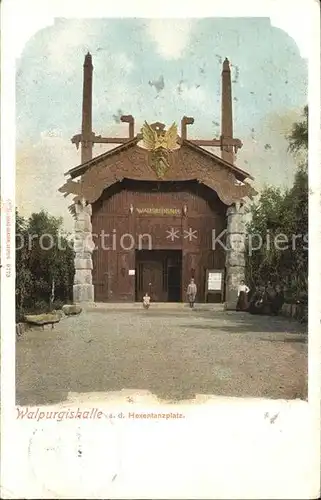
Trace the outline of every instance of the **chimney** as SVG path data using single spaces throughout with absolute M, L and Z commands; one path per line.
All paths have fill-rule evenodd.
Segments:
M 81 158 L 81 162 L 84 163 L 92 159 L 92 150 L 93 146 L 92 137 L 92 84 L 93 72 L 92 57 L 90 53 L 88 52 L 85 57 L 83 68 L 83 95 L 82 118 L 82 141 Z
M 223 140 L 228 141 L 233 138 L 233 126 L 232 103 L 232 98 L 231 77 L 230 64 L 227 58 L 223 61 L 222 80 L 222 90 L 221 113 L 221 136 Z M 232 163 L 234 162 L 233 146 L 223 146 L 222 153 L 222 159 Z

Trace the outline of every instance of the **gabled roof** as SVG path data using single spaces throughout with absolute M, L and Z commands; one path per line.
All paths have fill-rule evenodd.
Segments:
M 183 143 L 198 152 L 207 156 L 217 163 L 218 163 L 233 171 L 236 174 L 238 174 L 244 178 L 242 179 L 248 178 L 254 180 L 253 176 L 247 172 L 234 165 L 211 152 L 195 144 L 191 141 L 187 140 L 184 140 Z
M 73 179 L 82 175 L 90 168 L 101 163 L 108 158 L 115 156 L 129 148 L 134 147 L 139 142 L 141 138 L 136 136 L 134 139 L 129 140 L 123 144 L 97 156 L 91 160 L 90 160 L 71 169 L 64 174 L 69 176 Z M 188 140 L 184 139 L 185 140 L 180 139 L 181 146 L 186 146 L 199 153 L 211 159 L 216 163 L 232 171 L 237 178 L 242 181 L 247 178 L 254 180 L 253 177 L 247 172 L 224 160 L 220 157 L 208 151 Z
M 76 178 L 81 175 L 82 175 L 91 167 L 103 161 L 111 156 L 116 155 L 131 147 L 136 145 L 140 140 L 137 136 L 133 139 L 131 139 L 124 143 L 102 154 L 97 156 L 90 160 L 71 169 L 65 173 L 66 177 L 68 174 L 72 178 Z
M 126 179 L 157 182 L 196 181 L 205 185 L 217 193 L 222 202 L 228 206 L 235 202 L 243 200 L 247 197 L 251 198 L 257 194 L 254 188 L 244 179 L 249 178 L 254 179 L 249 174 L 214 154 L 198 146 L 191 141 L 179 139 L 180 147 L 172 151 L 168 158 L 167 168 L 159 174 L 157 167 L 153 160 L 152 153 L 146 149 L 139 147 L 138 142 L 142 139 L 139 135 L 133 139 L 96 157 L 91 160 L 72 169 L 67 172 L 69 178 L 58 190 L 66 196 L 70 194 L 75 194 L 74 203 L 84 198 L 90 205 L 98 200 L 104 190 L 116 183 Z M 76 178 L 80 178 L 81 182 L 77 182 Z

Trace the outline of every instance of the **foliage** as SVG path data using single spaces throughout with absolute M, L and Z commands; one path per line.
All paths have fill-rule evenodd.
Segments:
M 308 106 L 305 106 L 303 112 L 303 120 L 294 124 L 290 133 L 287 138 L 289 142 L 289 150 L 295 153 L 304 150 L 308 150 Z
M 306 165 L 300 165 L 295 175 L 293 186 L 289 189 L 283 191 L 278 188 L 266 187 L 261 194 L 259 201 L 250 206 L 251 221 L 247 226 L 248 236 L 246 257 L 247 261 L 247 279 L 252 287 L 269 282 L 285 285 L 290 302 L 298 300 L 306 301 L 308 286 L 308 243 L 307 239 L 308 231 L 308 176 Z M 308 146 L 308 108 L 304 107 L 304 120 L 293 125 L 292 132 L 288 138 L 290 143 L 289 149 L 294 152 L 306 151 Z M 251 251 L 251 237 L 253 242 L 253 248 L 257 245 L 259 237 L 254 238 L 255 233 L 262 237 L 263 243 L 259 249 Z
M 37 213 L 33 213 L 27 221 L 16 212 L 16 313 L 18 320 L 27 312 L 46 312 L 71 299 L 71 295 L 74 272 L 74 255 L 72 244 L 62 230 L 62 219 L 51 216 L 43 211 Z

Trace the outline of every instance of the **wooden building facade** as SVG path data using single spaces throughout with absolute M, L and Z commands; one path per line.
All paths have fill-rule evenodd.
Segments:
M 226 228 L 226 208 L 214 192 L 196 181 L 166 182 L 149 182 L 125 180 L 104 191 L 103 195 L 93 205 L 92 221 L 94 240 L 96 248 L 93 253 L 93 280 L 96 301 L 119 300 L 139 301 L 146 292 L 150 293 L 152 300 L 164 302 L 185 300 L 183 295 L 192 276 L 199 285 L 198 299 L 204 300 L 205 269 L 225 269 L 225 256 L 222 248 L 212 251 L 212 229 L 216 229 L 219 233 Z M 106 232 L 105 243 L 100 235 Z
M 167 131 L 162 123 L 145 124 L 141 133 L 134 134 L 134 119 L 130 115 L 122 118 L 129 123 L 129 137 L 121 139 L 101 138 L 91 132 L 91 82 L 92 66 L 87 54 L 84 67 L 83 132 L 71 140 L 82 145 L 82 164 L 68 171 L 69 178 L 59 191 L 75 195 L 72 209 L 76 214 L 76 234 L 79 242 L 88 241 L 76 250 L 75 302 L 88 301 L 140 301 L 146 292 L 150 293 L 152 301 L 167 302 L 185 301 L 188 283 L 193 277 L 198 287 L 198 301 L 204 301 L 206 289 L 205 279 L 207 270 L 214 269 L 223 270 L 227 280 L 230 269 L 226 269 L 227 254 L 219 243 L 213 250 L 213 231 L 216 236 L 222 233 L 221 242 L 229 238 L 227 210 L 231 205 L 242 204 L 245 197 L 252 197 L 255 192 L 246 179 L 250 175 L 233 165 L 234 152 L 242 145 L 239 140 L 232 137 L 230 110 L 231 96 L 228 87 L 227 116 L 221 127 L 226 133 L 217 140 L 199 141 L 187 139 L 186 125 L 193 123 L 193 119 L 184 117 L 181 123 L 181 135 L 176 134 L 174 125 Z M 119 142 L 120 146 L 92 159 L 92 147 L 95 142 Z M 222 158 L 201 147 L 207 145 L 219 147 L 222 153 Z M 222 296 L 213 294 L 213 301 L 221 300 Z M 154 145 L 161 140 L 161 146 Z

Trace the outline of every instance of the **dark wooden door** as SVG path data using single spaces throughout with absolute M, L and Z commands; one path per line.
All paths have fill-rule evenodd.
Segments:
M 167 273 L 168 279 L 167 277 L 168 291 L 168 301 L 171 302 L 180 302 L 181 300 L 181 266 L 177 265 L 172 265 L 174 266 L 169 266 L 167 269 Z
M 144 295 L 147 291 L 150 295 L 152 301 L 156 302 L 162 300 L 163 290 L 163 267 L 162 262 L 158 261 L 151 261 L 149 262 L 143 262 L 141 268 L 142 266 L 142 291 Z

